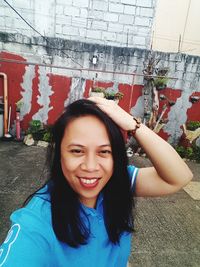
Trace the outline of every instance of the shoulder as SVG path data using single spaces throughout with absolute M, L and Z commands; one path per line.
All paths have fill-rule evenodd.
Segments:
M 23 208 L 19 209 L 12 213 L 11 217 L 12 225 L 4 242 L 0 248 L 0 266 L 44 266 L 40 263 L 45 263 L 50 254 L 48 256 L 48 252 L 50 253 L 52 248 L 52 244 L 55 238 L 51 224 L 51 210 L 50 203 L 44 194 L 36 194 L 27 205 Z M 32 261 L 32 265 L 25 265 L 30 263 L 30 259 Z
M 30 226 L 35 228 L 39 225 L 38 229 L 41 225 L 43 225 L 45 229 L 45 225 L 51 225 L 51 207 L 50 198 L 48 193 L 45 193 L 38 191 L 25 207 L 19 209 L 12 213 L 11 217 L 10 217 L 12 222 L 19 222 L 25 226 L 29 227 L 30 229 Z

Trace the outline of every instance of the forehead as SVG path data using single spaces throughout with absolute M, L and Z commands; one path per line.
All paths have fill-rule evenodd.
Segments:
M 90 142 L 96 141 L 103 142 L 109 142 L 109 138 L 108 133 L 106 127 L 102 121 L 96 117 L 92 115 L 84 115 L 86 116 L 79 117 L 74 119 L 70 121 L 66 127 L 63 139 L 67 140 L 68 141 L 81 141 L 79 140 Z

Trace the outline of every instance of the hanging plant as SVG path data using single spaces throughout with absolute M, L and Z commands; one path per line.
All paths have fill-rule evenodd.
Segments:
M 167 87 L 167 83 L 169 79 L 166 77 L 169 71 L 169 70 L 170 69 L 166 68 L 162 67 L 164 68 L 159 68 L 155 69 L 155 71 L 156 75 L 158 76 L 153 79 L 153 83 L 157 90 L 161 90 L 166 88 Z
M 168 78 L 166 77 L 157 77 L 159 78 L 154 78 L 153 83 L 157 90 L 161 90 L 166 88 L 167 86 Z
M 124 96 L 125 95 L 121 92 L 117 92 L 114 97 L 114 99 L 119 100 L 121 100 Z
M 200 97 L 198 96 L 193 95 L 191 96 L 190 97 L 190 101 L 193 103 L 195 103 L 200 100 Z

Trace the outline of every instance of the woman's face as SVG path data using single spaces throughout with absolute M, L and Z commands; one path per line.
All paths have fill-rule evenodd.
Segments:
M 66 127 L 61 144 L 61 164 L 64 175 L 69 184 L 78 195 L 81 202 L 86 206 L 94 208 L 96 204 L 97 197 L 112 175 L 113 171 L 113 161 L 111 145 L 105 126 L 99 119 L 92 115 L 88 115 L 72 120 Z

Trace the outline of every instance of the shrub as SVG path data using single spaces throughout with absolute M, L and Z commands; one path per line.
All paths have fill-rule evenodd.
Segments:
M 199 147 L 194 144 L 193 143 L 192 147 L 190 147 L 176 146 L 175 148 L 178 154 L 183 158 L 185 158 L 197 161 L 198 162 L 200 162 L 200 147 Z
M 185 149 L 183 146 L 178 146 L 175 148 L 178 154 L 183 158 L 185 158 L 186 154 Z
M 188 130 L 194 131 L 195 130 L 199 128 L 200 126 L 200 122 L 198 121 L 191 121 L 187 122 L 186 126 Z
M 105 88 L 101 87 L 92 87 L 91 91 L 93 92 L 100 93 L 105 93 Z
M 41 140 L 43 141 L 50 142 L 52 137 L 51 128 L 51 127 L 46 125 L 44 126 L 42 122 L 39 120 L 32 120 L 31 122 L 30 120 L 28 131 L 27 129 L 27 134 L 32 134 L 33 139 L 37 141 Z
M 193 147 L 193 151 L 194 157 L 192 158 L 198 162 L 200 162 L 200 147 L 199 147 L 195 145 Z

